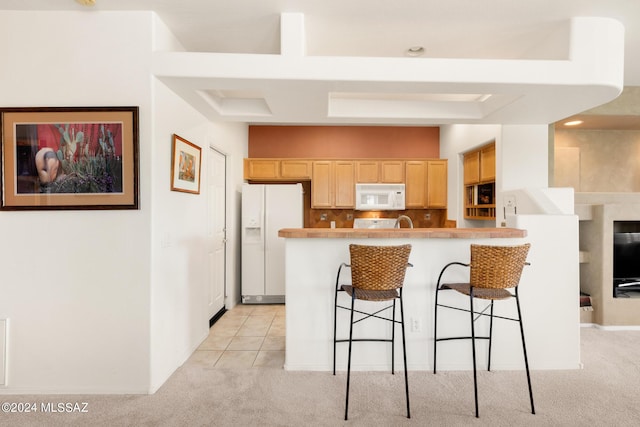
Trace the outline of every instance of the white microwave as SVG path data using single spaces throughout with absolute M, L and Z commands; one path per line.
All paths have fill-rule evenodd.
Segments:
M 356 184 L 356 210 L 405 210 L 405 184 Z

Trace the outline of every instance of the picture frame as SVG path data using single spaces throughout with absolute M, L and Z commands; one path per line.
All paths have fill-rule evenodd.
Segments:
M 201 160 L 201 148 L 187 140 L 175 134 L 173 135 L 172 152 L 171 190 L 174 191 L 196 194 L 200 194 Z
M 139 209 L 139 199 L 138 152 L 139 148 L 138 107 L 52 107 L 0 108 L 0 123 L 2 159 L 0 163 L 1 187 L 1 210 Z
M 477 190 L 478 196 L 477 203 L 478 205 L 495 204 L 494 191 L 494 183 L 489 183 L 483 184 L 478 185 Z

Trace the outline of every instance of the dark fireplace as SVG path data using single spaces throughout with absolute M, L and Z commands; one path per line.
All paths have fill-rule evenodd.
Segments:
M 636 221 L 614 221 L 613 246 L 613 296 L 619 298 L 640 297 L 640 222 Z

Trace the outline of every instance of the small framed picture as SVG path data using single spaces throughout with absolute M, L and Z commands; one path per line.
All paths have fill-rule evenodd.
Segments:
M 484 184 L 478 185 L 478 199 L 477 204 L 480 205 L 491 204 L 495 204 L 494 193 L 494 183 Z
M 42 108 L 0 108 L 0 126 L 2 137 L 1 185 L 3 210 L 116 209 L 138 209 L 138 107 L 46 107 Z
M 201 148 L 174 133 L 173 138 L 172 167 L 171 182 L 171 190 L 195 194 L 200 194 L 201 153 Z

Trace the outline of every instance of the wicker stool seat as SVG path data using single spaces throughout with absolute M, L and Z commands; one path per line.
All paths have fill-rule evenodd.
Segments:
M 392 300 L 399 297 L 398 291 L 394 289 L 392 290 L 378 290 L 358 289 L 356 298 L 358 299 L 372 301 L 387 301 Z M 342 290 L 347 293 L 351 297 L 354 291 L 354 287 L 350 285 L 342 285 Z
M 481 288 L 475 287 L 473 293 L 474 291 L 474 298 L 477 298 L 489 300 L 500 300 L 507 299 L 513 297 L 511 293 L 505 289 L 499 289 Z M 446 284 L 441 287 L 442 290 L 449 289 L 457 291 L 465 295 L 469 296 L 471 291 L 471 287 L 469 283 L 449 283 L 451 284 Z
M 436 371 L 437 342 L 464 339 L 471 339 L 472 349 L 474 381 L 475 416 L 479 418 L 476 361 L 476 339 L 485 339 L 489 340 L 488 353 L 488 368 L 490 372 L 493 322 L 494 318 L 505 320 L 515 321 L 519 323 L 532 415 L 535 412 L 521 312 L 518 294 L 518 287 L 524 266 L 528 264 L 526 260 L 530 247 L 529 243 L 520 245 L 508 246 L 471 245 L 471 259 L 469 264 L 458 262 L 452 262 L 448 264 L 441 270 L 436 287 L 434 319 L 434 338 L 433 363 L 434 375 Z M 438 308 L 447 308 L 470 313 L 471 336 L 438 337 Z M 470 274 L 469 283 L 442 283 L 444 272 L 453 266 L 462 266 L 470 268 Z M 440 291 L 452 290 L 469 297 L 469 309 L 446 305 L 439 302 Z M 511 299 L 515 299 L 517 311 L 517 318 L 494 315 L 494 301 Z M 476 336 L 474 324 L 480 317 L 489 317 L 489 336 Z M 481 310 L 475 310 L 474 305 L 475 298 L 489 301 L 488 305 Z M 489 308 L 489 315 L 485 312 Z M 513 293 L 508 290 L 513 288 Z
M 347 378 L 344 419 L 348 420 L 348 412 L 352 345 L 354 341 L 366 341 L 387 342 L 391 344 L 391 370 L 393 375 L 395 361 L 394 357 L 395 327 L 399 323 L 401 327 L 404 365 L 407 417 L 410 418 L 409 394 L 405 338 L 404 315 L 402 297 L 402 290 L 406 269 L 412 265 L 407 262 L 411 251 L 411 245 L 387 246 L 371 246 L 350 244 L 349 248 L 350 254 L 350 264 L 342 263 L 339 267 L 336 277 L 334 315 L 333 360 L 333 375 L 336 371 L 336 344 L 348 342 Z M 392 323 L 391 339 L 371 338 L 353 338 L 353 325 L 367 319 L 377 319 Z M 350 311 L 349 339 L 337 339 L 337 309 L 344 309 Z M 367 312 L 362 308 L 355 309 L 355 300 L 386 303 L 384 307 L 373 312 Z M 351 268 L 351 285 L 341 284 L 341 272 L 346 268 Z M 339 305 L 338 297 L 341 293 L 350 296 L 350 306 Z M 396 300 L 399 300 L 400 310 L 400 321 L 396 320 L 395 316 Z M 391 310 L 390 317 L 383 314 L 387 309 Z M 354 320 L 354 313 L 358 314 L 358 319 Z

